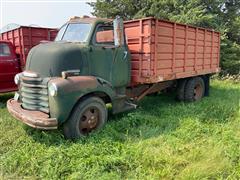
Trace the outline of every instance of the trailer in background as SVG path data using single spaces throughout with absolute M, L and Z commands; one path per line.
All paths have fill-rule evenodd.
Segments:
M 28 54 L 31 48 L 45 40 L 50 41 L 54 40 L 56 35 L 58 31 L 57 29 L 45 28 L 34 27 L 20 26 L 20 27 L 1 33 L 0 38 L 0 93 L 13 91 L 17 90 L 17 86 L 14 82 L 14 76 L 18 73 L 24 70 L 25 65 Z
M 27 56 L 31 48 L 37 45 L 42 41 L 44 40 L 48 41 L 52 41 L 54 40 L 56 36 L 58 31 L 57 29 L 49 28 L 35 27 L 21 26 L 17 28 L 16 29 L 10 30 L 1 34 L 0 39 L 1 40 L 6 40 L 11 42 L 15 48 L 15 50 L 16 54 L 20 61 L 21 70 L 22 69 L 24 68 L 26 62 Z

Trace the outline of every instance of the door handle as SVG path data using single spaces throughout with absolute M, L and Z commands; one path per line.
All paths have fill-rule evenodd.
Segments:
M 124 55 L 123 59 L 125 60 L 127 56 L 128 52 L 129 51 L 124 51 Z
M 116 46 L 104 46 L 101 48 L 106 49 L 112 49 L 112 50 L 116 48 Z

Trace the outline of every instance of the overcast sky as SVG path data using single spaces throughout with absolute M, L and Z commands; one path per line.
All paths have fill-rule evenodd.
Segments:
M 1 20 L 0 25 L 0 29 L 5 26 L 11 23 L 14 23 L 22 25 L 30 25 L 34 24 L 43 27 L 59 27 L 66 22 L 69 18 L 74 16 L 91 15 L 92 8 L 85 3 L 88 1 L 76 0 L 69 0 L 71 1 L 63 0 L 0 0 L 0 18 Z

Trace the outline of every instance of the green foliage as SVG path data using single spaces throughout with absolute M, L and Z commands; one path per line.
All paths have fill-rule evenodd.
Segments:
M 115 18 L 117 14 L 125 19 L 132 19 L 135 15 L 138 12 L 148 7 L 149 0 L 146 1 L 142 0 L 106 0 L 104 1 L 100 1 L 89 3 L 93 8 L 94 10 L 93 15 L 98 17 L 111 18 Z
M 200 25 L 207 21 L 211 21 L 213 17 L 211 14 L 207 14 L 204 5 L 201 4 L 199 0 L 190 0 L 186 1 L 182 0 L 164 0 L 160 1 L 152 0 L 138 0 L 134 1 L 130 0 L 119 0 L 121 1 L 115 0 L 100 1 L 89 3 L 94 9 L 93 15 L 100 17 L 113 18 L 119 15 L 125 19 L 131 19 L 152 16 L 159 18 L 185 23 L 196 25 Z
M 240 44 L 238 44 L 227 39 L 223 39 L 221 45 L 221 60 L 220 62 L 222 67 L 224 67 L 223 72 L 221 73 L 226 74 L 238 74 L 240 70 Z
M 96 2 L 88 3 L 94 8 L 93 15 L 100 17 L 113 18 L 119 15 L 126 19 L 140 18 L 143 17 L 152 16 L 163 19 L 204 27 L 217 30 L 221 32 L 221 37 L 222 41 L 221 46 L 221 63 L 223 71 L 224 72 L 235 74 L 239 73 L 240 68 L 239 64 L 240 58 L 239 54 L 240 36 L 240 1 L 234 0 L 97 0 Z
M 240 85 L 231 81 L 221 81 L 215 80 L 212 84 L 210 97 L 206 97 L 202 101 L 194 103 L 180 103 L 175 101 L 173 95 L 160 95 L 146 97 L 141 103 L 138 109 L 133 112 L 112 116 L 102 131 L 73 142 L 64 139 L 59 130 L 53 131 L 42 131 L 33 129 L 22 124 L 9 115 L 5 106 L 6 100 L 13 96 L 12 94 L 2 95 L 0 97 L 0 179 L 120 179 L 236 179 L 240 179 L 240 120 L 239 107 Z

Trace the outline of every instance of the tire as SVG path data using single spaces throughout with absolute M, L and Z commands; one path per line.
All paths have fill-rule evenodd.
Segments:
M 177 85 L 177 94 L 176 99 L 179 101 L 184 101 L 185 97 L 184 99 L 185 88 L 187 80 L 188 79 L 183 79 L 179 80 L 179 81 Z
M 101 129 L 104 125 L 106 123 L 108 114 L 106 106 L 102 99 L 101 99 L 97 97 L 90 97 L 86 99 L 85 99 L 79 103 L 77 105 L 74 109 L 70 117 L 63 125 L 63 130 L 65 138 L 70 139 L 76 139 L 89 134 L 94 131 Z
M 194 77 L 196 78 L 192 78 L 187 81 L 184 92 L 184 100 L 188 102 L 198 101 L 202 99 L 201 98 L 204 96 L 205 90 L 205 85 L 203 79 L 200 77 Z

